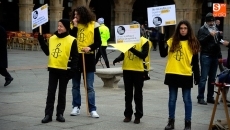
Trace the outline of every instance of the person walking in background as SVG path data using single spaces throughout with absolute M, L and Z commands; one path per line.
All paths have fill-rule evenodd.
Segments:
M 185 115 L 185 125 L 184 130 L 191 130 L 192 103 L 191 98 L 191 89 L 193 86 L 193 76 L 194 78 L 194 84 L 198 86 L 200 76 L 199 73 L 199 66 L 198 55 L 200 48 L 199 42 L 196 38 L 189 22 L 185 20 L 179 22 L 173 35 L 167 42 L 167 46 L 165 48 L 164 34 L 160 34 L 160 41 L 159 45 L 160 57 L 164 57 L 168 56 L 168 58 L 165 70 L 165 77 L 164 84 L 168 85 L 169 91 L 168 109 L 169 115 L 168 123 L 164 130 L 170 130 L 174 129 L 176 103 L 178 92 L 178 88 L 182 88 L 182 95 L 184 103 Z
M 200 62 L 201 69 L 201 73 L 200 82 L 198 86 L 198 93 L 197 100 L 198 98 L 198 103 L 203 105 L 207 105 L 207 102 L 212 104 L 216 103 L 215 102 L 213 95 L 214 97 L 214 84 L 218 66 L 218 62 L 221 61 L 222 57 L 220 46 L 220 32 L 218 32 L 218 30 L 215 25 L 215 18 L 214 18 L 212 13 L 208 13 L 205 18 L 205 22 L 203 26 L 199 29 L 198 34 L 198 39 L 201 45 Z M 207 101 L 206 103 L 204 99 L 204 95 L 207 78 L 208 76 L 208 84 L 207 97 Z
M 149 53 L 151 46 L 146 38 L 142 37 L 140 39 L 140 43 L 137 44 L 126 52 L 125 53 L 121 53 L 113 62 L 114 66 L 117 62 L 123 61 L 122 70 L 123 68 L 123 77 L 125 89 L 125 109 L 124 114 L 125 118 L 122 122 L 130 122 L 132 118 L 133 110 L 132 104 L 133 96 L 133 87 L 134 89 L 134 98 L 136 113 L 134 113 L 135 117 L 134 123 L 139 125 L 141 119 L 143 115 L 143 94 L 142 90 L 144 83 L 144 67 L 143 62 L 148 63 L 150 62 L 150 53 Z M 139 24 L 138 22 L 134 21 L 133 20 L 131 24 Z
M 223 37 L 223 32 L 221 28 L 220 27 L 220 20 L 216 19 L 218 20 L 215 21 L 216 27 L 218 30 L 220 34 L 220 39 L 224 38 Z
M 141 25 L 140 32 L 141 30 L 141 35 L 146 38 L 148 38 L 147 34 L 145 33 L 147 33 L 144 25 Z
M 2 28 L 4 27 L 0 25 L 0 74 L 5 77 L 5 81 L 4 86 L 6 86 L 10 84 L 13 80 L 12 76 L 9 73 L 6 68 L 8 67 L 8 63 L 7 50 L 7 34 L 4 28 Z
M 85 59 L 86 79 L 85 78 L 87 85 L 88 98 L 88 102 L 89 110 L 91 117 L 95 118 L 99 118 L 99 116 L 97 112 L 96 113 L 95 97 L 94 84 L 93 86 L 94 80 L 94 73 L 96 69 L 95 66 L 95 50 L 102 45 L 99 28 L 100 25 L 96 22 L 93 20 L 95 20 L 95 16 L 94 15 L 88 8 L 84 6 L 80 6 L 73 10 L 71 26 L 70 34 L 75 37 L 76 37 L 78 45 L 78 51 L 83 53 L 79 53 L 79 69 L 80 70 L 76 71 L 76 75 L 72 78 L 72 85 L 73 83 L 72 92 L 73 99 L 72 103 L 73 109 L 70 115 L 75 116 L 80 114 L 81 98 L 80 90 L 81 78 L 81 74 L 83 71 L 83 60 L 82 58 L 84 54 Z
M 155 28 L 153 27 L 151 32 L 150 33 L 150 41 L 152 42 L 153 46 L 153 51 L 156 51 L 157 49 L 157 45 L 159 37 L 159 31 Z
M 49 75 L 48 90 L 46 102 L 45 115 L 44 119 L 42 119 L 41 123 L 47 123 L 51 121 L 52 121 L 53 110 L 54 110 L 55 95 L 57 87 L 57 84 L 59 84 L 58 99 L 57 107 L 56 120 L 60 122 L 65 122 L 65 118 L 63 116 L 66 105 L 66 92 L 68 81 L 73 77 L 74 73 L 77 69 L 78 55 L 77 44 L 75 38 L 69 35 L 70 23 L 71 22 L 67 19 L 61 19 L 58 23 L 58 28 L 54 35 L 50 37 L 49 42 L 49 46 L 45 43 L 43 35 L 39 35 L 38 39 L 40 44 L 43 51 L 48 57 L 48 67 Z M 67 61 L 71 60 L 71 62 Z M 67 68 L 69 67 L 70 69 Z
M 97 52 L 96 57 L 95 65 L 97 64 L 100 57 L 102 56 L 105 62 L 107 68 L 110 68 L 109 63 L 107 56 L 106 49 L 108 45 L 108 43 L 107 42 L 110 37 L 110 32 L 108 27 L 104 24 L 104 20 L 103 18 L 99 18 L 98 21 L 98 22 L 100 25 L 99 29 L 102 43 Z

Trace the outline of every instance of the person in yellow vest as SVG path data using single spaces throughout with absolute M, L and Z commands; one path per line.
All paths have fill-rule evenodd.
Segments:
M 107 42 L 110 37 L 110 32 L 108 27 L 104 24 L 104 19 L 102 18 L 100 18 L 99 17 L 98 22 L 100 25 L 99 29 L 102 43 L 100 47 L 99 48 L 99 49 L 96 55 L 96 60 L 95 65 L 97 64 L 100 57 L 102 56 L 105 62 L 107 68 L 110 68 L 109 63 L 107 56 L 106 49 L 108 45 L 108 43 Z
M 95 51 L 101 44 L 101 39 L 100 35 L 99 28 L 100 25 L 96 22 L 93 20 L 95 20 L 95 16 L 93 14 L 88 8 L 84 6 L 80 6 L 73 10 L 71 25 L 71 29 L 70 34 L 76 38 L 78 44 L 79 60 L 79 70 L 75 72 L 76 74 L 72 79 L 72 85 L 73 83 L 72 92 L 73 99 L 72 103 L 73 109 L 70 115 L 75 116 L 80 114 L 81 99 L 80 88 L 81 78 L 81 74 L 83 71 L 83 61 L 82 56 L 84 52 L 85 61 L 86 77 L 88 101 L 89 110 L 91 117 L 95 118 L 99 118 L 99 116 L 97 112 L 96 113 L 95 97 L 95 93 L 93 84 L 94 82 L 94 73 L 96 69 L 95 66 Z
M 58 23 L 58 28 L 54 35 L 50 37 L 49 41 L 49 45 L 46 44 L 42 35 L 39 35 L 38 39 L 42 49 L 44 52 L 48 57 L 48 69 L 49 73 L 48 90 L 46 102 L 45 115 L 44 119 L 42 119 L 41 123 L 47 123 L 51 121 L 52 121 L 53 110 L 54 110 L 55 95 L 57 87 L 57 84 L 59 84 L 58 99 L 56 116 L 57 116 L 56 120 L 60 122 L 65 122 L 65 118 L 63 116 L 66 104 L 66 91 L 68 82 L 74 75 L 74 71 L 78 70 L 77 69 L 78 56 L 77 43 L 75 38 L 69 35 L 70 23 L 71 22 L 67 19 L 61 19 Z
M 184 103 L 185 115 L 185 125 L 184 130 L 191 130 L 192 103 L 191 98 L 191 89 L 193 86 L 193 76 L 194 78 L 194 84 L 197 85 L 199 84 L 200 74 L 198 56 L 200 50 L 200 46 L 199 42 L 195 36 L 191 26 L 189 22 L 185 20 L 181 20 L 178 24 L 174 33 L 171 38 L 167 42 L 167 46 L 165 46 L 164 34 L 161 34 L 160 37 L 159 48 L 161 57 L 165 57 L 168 56 L 165 72 L 165 77 L 164 84 L 168 85 L 169 91 L 169 98 L 168 103 L 169 117 L 167 127 L 166 125 L 165 130 L 170 130 L 174 129 L 175 115 L 176 103 L 178 91 L 178 88 L 182 88 L 182 95 Z
M 117 62 L 123 61 L 122 67 L 123 71 L 123 76 L 125 91 L 125 109 L 124 114 L 125 118 L 122 122 L 130 122 L 132 118 L 133 112 L 132 106 L 133 94 L 134 92 L 134 98 L 136 113 L 134 113 L 135 117 L 134 123 L 139 125 L 141 119 L 143 115 L 143 99 L 142 90 L 144 83 L 144 66 L 143 62 L 149 63 L 148 65 L 147 63 L 148 67 L 150 63 L 150 49 L 152 44 L 147 39 L 142 36 L 141 35 L 140 42 L 126 52 L 125 53 L 121 53 L 113 62 L 114 66 Z M 136 21 L 132 21 L 131 24 L 140 24 Z

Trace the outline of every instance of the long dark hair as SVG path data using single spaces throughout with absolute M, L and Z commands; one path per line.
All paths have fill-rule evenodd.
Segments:
M 94 21 L 95 21 L 95 16 L 93 12 L 87 7 L 83 6 L 78 6 L 80 7 L 75 8 L 72 13 L 71 20 L 72 21 L 73 20 L 75 15 L 75 10 L 77 12 L 80 17 L 79 23 L 87 25 L 89 22 Z
M 170 48 L 170 52 L 174 52 L 179 48 L 179 44 L 181 39 L 180 40 L 181 35 L 180 32 L 180 26 L 183 24 L 187 26 L 188 31 L 186 36 L 188 37 L 188 43 L 191 50 L 193 54 L 197 54 L 200 50 L 200 46 L 199 42 L 194 34 L 193 30 L 192 29 L 191 25 L 187 20 L 183 20 L 181 21 L 180 21 L 176 28 L 176 29 L 172 37 L 172 47 Z

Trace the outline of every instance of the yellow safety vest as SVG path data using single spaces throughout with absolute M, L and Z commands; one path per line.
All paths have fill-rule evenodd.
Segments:
M 124 53 L 124 58 L 122 68 L 124 70 L 129 70 L 140 71 L 144 71 L 143 61 L 144 60 L 134 55 L 131 51 L 128 51 Z M 141 51 L 143 45 L 148 41 L 149 46 L 149 50 L 148 55 L 145 59 L 145 60 L 147 67 L 148 71 L 150 68 L 150 50 L 152 45 L 150 41 L 147 39 L 143 37 L 140 38 L 140 43 L 136 44 L 135 47 L 136 50 Z
M 59 38 L 55 35 L 53 35 L 49 40 L 49 54 L 48 63 L 48 67 L 53 68 L 61 69 L 66 70 L 67 70 L 68 61 L 70 56 L 70 52 L 71 50 L 72 44 L 75 38 L 69 35 L 63 38 Z
M 172 74 L 184 75 L 191 76 L 192 74 L 192 67 L 191 65 L 193 54 L 188 44 L 188 41 L 180 41 L 179 45 L 179 49 L 174 52 L 173 53 L 169 51 L 171 46 L 172 46 L 172 38 L 171 38 L 167 41 L 168 47 L 168 60 L 166 66 L 165 73 Z
M 103 24 L 101 24 L 99 28 L 101 39 L 102 43 L 101 46 L 107 46 L 108 45 L 107 42 L 110 37 L 110 33 L 108 27 Z

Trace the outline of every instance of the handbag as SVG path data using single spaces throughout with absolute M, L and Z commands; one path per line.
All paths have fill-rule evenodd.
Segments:
M 151 79 L 150 78 L 149 72 L 146 65 L 145 60 L 143 60 L 144 62 L 143 61 L 144 71 L 144 81 L 147 80 Z

